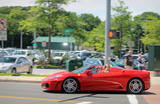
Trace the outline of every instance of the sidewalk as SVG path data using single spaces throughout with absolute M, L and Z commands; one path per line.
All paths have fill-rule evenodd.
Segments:
M 0 82 L 23 82 L 36 83 L 40 83 L 40 81 L 45 77 L 34 77 L 20 76 L 0 76 Z M 34 67 L 33 72 L 32 74 L 37 75 L 50 75 L 58 72 L 65 71 L 64 69 L 39 69 L 35 68 Z
M 41 75 L 50 75 L 58 72 L 65 71 L 67 70 L 61 69 L 40 69 L 34 68 L 32 74 Z
M 36 83 L 40 83 L 40 81 L 45 77 L 33 77 L 19 76 L 0 76 L 0 82 L 23 82 Z
M 145 92 L 147 93 L 143 95 L 142 95 L 147 103 L 150 104 L 159 104 L 160 92 L 160 77 L 151 77 L 151 88 Z

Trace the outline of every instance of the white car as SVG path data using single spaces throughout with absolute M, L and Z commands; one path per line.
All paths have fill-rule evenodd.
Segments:
M 26 57 L 16 56 L 6 56 L 4 57 L 0 57 L 0 72 L 7 73 L 24 73 L 31 74 L 32 72 L 32 62 L 29 61 Z
M 63 58 L 65 55 L 66 54 L 68 53 L 63 51 L 61 52 L 62 51 L 58 52 L 53 52 L 52 55 L 53 62 L 56 64 L 58 64 L 62 62 Z
M 13 55 L 26 57 L 31 61 L 33 62 L 33 57 L 31 56 L 32 52 L 32 50 L 18 50 L 14 51 Z

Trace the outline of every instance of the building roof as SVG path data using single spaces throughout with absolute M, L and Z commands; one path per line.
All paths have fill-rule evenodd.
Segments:
M 56 37 L 51 37 L 51 42 L 62 42 L 64 43 L 67 42 L 65 43 L 70 42 L 75 43 L 75 39 L 72 37 L 66 37 L 58 36 L 54 36 Z M 37 37 L 36 39 L 32 41 L 32 43 L 37 42 L 41 42 L 45 41 L 48 42 L 48 37 Z

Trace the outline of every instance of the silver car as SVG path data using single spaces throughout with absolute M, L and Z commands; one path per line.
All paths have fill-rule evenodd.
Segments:
M 7 56 L 3 57 L 0 57 L 0 72 L 7 73 L 24 73 L 31 74 L 32 72 L 32 64 L 26 57 L 16 56 Z

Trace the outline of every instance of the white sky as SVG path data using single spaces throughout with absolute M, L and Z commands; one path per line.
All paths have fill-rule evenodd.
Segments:
M 75 12 L 79 14 L 84 13 L 91 13 L 95 15 L 100 17 L 103 21 L 105 18 L 105 10 L 106 0 L 78 0 L 75 2 L 71 3 L 66 6 L 63 7 L 68 11 L 72 11 Z M 130 7 L 129 8 L 129 11 L 133 11 L 132 12 L 133 15 L 137 15 L 142 13 L 146 11 L 150 11 L 159 13 L 160 15 L 160 0 L 122 0 L 125 2 L 126 6 Z M 34 5 L 34 1 L 36 0 L 0 0 L 0 6 L 27 6 L 31 5 L 30 6 Z M 112 0 L 112 7 L 117 5 L 117 1 L 119 0 Z

